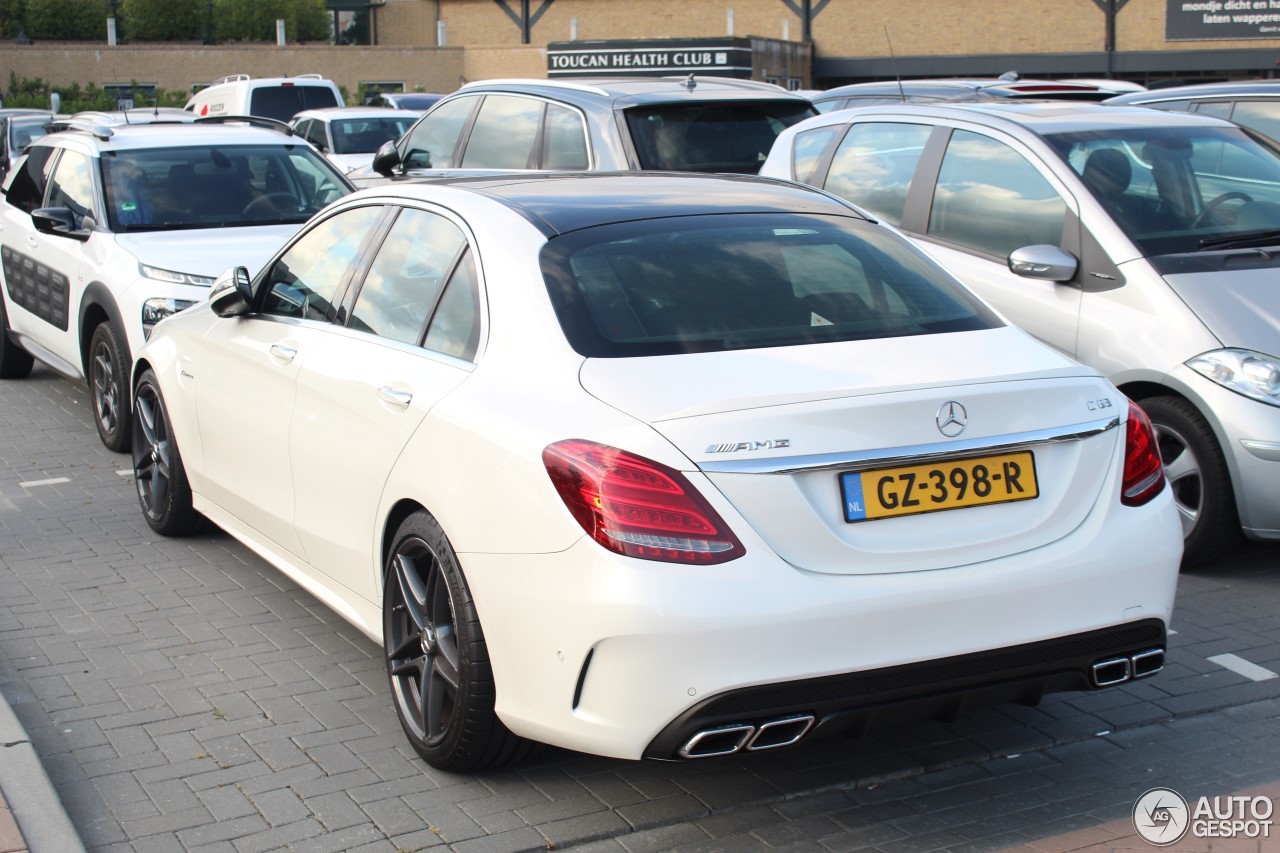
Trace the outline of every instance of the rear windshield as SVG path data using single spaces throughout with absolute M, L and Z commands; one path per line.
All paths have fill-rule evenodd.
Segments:
M 758 102 L 696 102 L 685 104 L 636 107 L 626 111 L 627 124 L 642 169 L 649 170 L 744 173 L 753 174 L 758 172 L 777 136 L 786 128 L 816 114 L 808 103 L 788 101 Z
M 400 139 L 415 121 L 415 117 L 404 116 L 336 120 L 331 123 L 331 130 L 334 154 L 359 154 L 376 152 L 381 145 L 388 141 Z
M 864 220 L 834 216 L 738 214 L 683 217 L 624 223 L 581 230 L 551 240 L 542 252 L 541 267 L 562 329 L 574 350 L 587 357 L 628 357 L 785 346 L 994 328 L 1003 324 L 936 265 L 896 234 Z
M 296 113 L 307 110 L 339 106 L 332 89 L 326 86 L 304 85 L 289 85 L 261 87 L 252 90 L 249 108 L 250 115 L 272 118 L 286 122 L 290 121 Z

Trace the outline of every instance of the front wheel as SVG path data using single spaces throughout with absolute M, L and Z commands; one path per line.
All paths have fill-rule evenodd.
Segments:
M 128 403 L 123 377 L 130 370 L 124 355 L 125 349 L 121 332 L 108 320 L 96 326 L 91 338 L 88 378 L 95 425 L 104 446 L 115 452 L 125 452 L 129 450 L 131 434 L 128 424 Z
M 147 522 L 151 528 L 162 535 L 173 537 L 185 536 L 195 531 L 201 522 L 201 516 L 194 510 L 190 488 L 155 374 L 149 369 L 142 373 L 136 385 L 132 438 L 134 477 L 140 504 Z
M 390 687 L 398 716 L 410 743 L 429 765 L 445 771 L 462 772 L 492 767 L 524 758 L 531 750 L 533 744 L 510 733 L 495 714 L 495 685 L 480 621 L 456 557 L 439 524 L 423 511 L 406 518 L 395 534 L 384 578 L 383 637 Z
M 1211 427 L 1191 404 L 1179 397 L 1161 396 L 1143 400 L 1139 403 L 1151 420 L 1184 534 L 1184 566 L 1198 565 L 1222 556 L 1239 542 L 1240 524 L 1225 458 Z

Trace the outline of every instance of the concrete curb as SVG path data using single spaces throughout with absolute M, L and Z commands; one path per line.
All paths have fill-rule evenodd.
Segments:
M 23 726 L 0 692 L 0 798 L 6 800 L 31 853 L 84 853 L 85 848 L 50 780 Z

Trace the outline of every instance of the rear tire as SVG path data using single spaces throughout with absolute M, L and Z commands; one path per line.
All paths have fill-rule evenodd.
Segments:
M 126 362 L 122 335 L 111 321 L 104 321 L 95 328 L 90 343 L 87 375 L 95 425 L 104 446 L 115 452 L 127 452 L 130 446 L 129 407 L 124 378 L 131 368 Z
M 1185 549 L 1182 563 L 1184 567 L 1200 565 L 1223 557 L 1239 544 L 1241 537 L 1240 525 L 1229 473 L 1222 450 L 1210 426 L 1192 405 L 1180 397 L 1160 396 L 1139 401 L 1151 420 L 1183 528 Z
M 495 714 L 496 689 L 479 618 L 457 558 L 437 521 L 423 511 L 407 517 L 395 534 L 384 576 L 383 635 L 390 688 L 398 716 L 409 741 L 428 764 L 444 771 L 463 772 L 495 767 L 525 758 L 535 745 L 510 733 Z
M 151 528 L 162 536 L 183 537 L 194 532 L 201 526 L 203 519 L 194 509 L 189 484 L 155 374 L 149 369 L 142 373 L 135 388 L 135 404 L 132 425 L 132 442 L 135 485 L 144 517 Z
M 0 297 L 0 379 L 14 379 L 26 377 L 33 370 L 34 361 L 33 357 L 10 340 L 7 319 L 7 315 L 2 294 Z

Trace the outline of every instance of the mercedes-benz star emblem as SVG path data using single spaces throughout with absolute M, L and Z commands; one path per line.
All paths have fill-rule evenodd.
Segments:
M 937 414 L 936 421 L 938 428 L 943 435 L 949 437 L 956 437 L 963 432 L 967 424 L 967 413 L 963 405 L 955 401 L 948 401 L 942 405 Z

